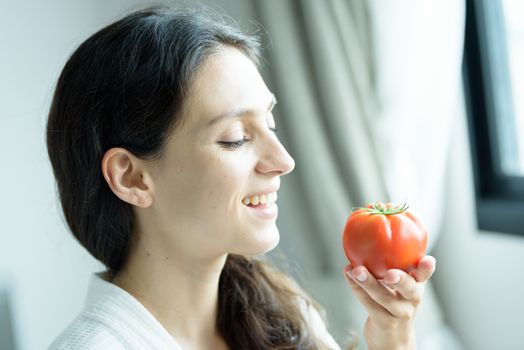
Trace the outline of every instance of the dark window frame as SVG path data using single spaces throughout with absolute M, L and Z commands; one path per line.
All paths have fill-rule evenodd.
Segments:
M 480 230 L 506 233 L 524 236 L 524 177 L 506 175 L 502 170 L 502 161 L 499 147 L 504 147 L 497 127 L 508 127 L 505 123 L 513 117 L 512 112 L 511 89 L 507 64 L 500 64 L 506 59 L 507 49 L 504 39 L 494 40 L 494 31 L 503 29 L 503 24 L 496 21 L 501 18 L 501 7 L 500 0 L 466 0 L 466 33 L 464 51 L 463 79 L 472 155 L 476 200 L 477 221 Z M 487 15 L 493 16 L 487 21 Z

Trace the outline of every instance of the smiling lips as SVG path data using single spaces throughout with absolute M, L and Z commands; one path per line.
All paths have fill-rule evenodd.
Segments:
M 243 204 L 249 206 L 253 206 L 269 204 L 269 205 L 273 203 L 277 200 L 277 193 L 275 192 L 274 192 L 266 194 L 249 196 L 244 198 L 242 201 Z

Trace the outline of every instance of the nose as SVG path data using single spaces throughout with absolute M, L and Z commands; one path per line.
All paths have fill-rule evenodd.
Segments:
M 275 173 L 280 176 L 286 175 L 293 171 L 295 166 L 295 162 L 282 144 L 275 135 L 271 135 L 265 138 L 265 142 L 261 143 L 260 148 L 260 158 L 256 168 L 259 173 Z

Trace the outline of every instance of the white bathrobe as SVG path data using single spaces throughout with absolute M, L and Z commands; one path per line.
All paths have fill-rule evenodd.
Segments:
M 109 282 L 107 272 L 93 274 L 90 284 L 84 308 L 77 317 L 49 347 L 50 350 L 61 349 L 89 350 L 96 349 L 115 349 L 138 350 L 161 349 L 183 350 L 176 341 L 144 306 L 128 292 Z M 313 307 L 309 307 L 308 317 L 313 329 L 320 338 L 333 349 L 340 349 L 327 330 L 319 314 Z

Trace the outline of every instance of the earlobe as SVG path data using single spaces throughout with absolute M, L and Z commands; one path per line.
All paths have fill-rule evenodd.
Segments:
M 149 207 L 153 201 L 153 186 L 144 170 L 144 167 L 141 161 L 126 149 L 117 147 L 109 150 L 105 153 L 102 160 L 101 169 L 105 179 L 112 191 L 117 197 L 126 202 L 142 208 Z

